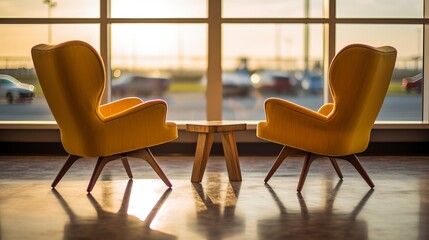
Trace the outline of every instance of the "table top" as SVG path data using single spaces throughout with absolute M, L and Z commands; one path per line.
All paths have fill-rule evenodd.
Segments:
M 228 132 L 239 131 L 243 131 L 247 129 L 247 124 L 245 123 L 236 122 L 232 121 L 197 121 L 190 123 L 186 124 L 186 130 L 191 132 L 208 133 Z

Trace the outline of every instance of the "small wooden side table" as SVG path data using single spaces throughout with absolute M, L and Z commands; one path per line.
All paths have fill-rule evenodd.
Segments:
M 240 123 L 221 121 L 204 121 L 206 122 L 191 123 L 186 125 L 186 130 L 190 132 L 198 132 L 198 137 L 194 163 L 192 173 L 191 181 L 198 183 L 202 181 L 207 162 L 212 145 L 215 133 L 222 133 L 222 142 L 229 179 L 232 181 L 241 181 L 242 179 L 239 161 L 238 158 L 238 153 L 235 138 L 233 132 L 236 131 L 243 131 L 247 129 L 247 125 L 244 123 Z

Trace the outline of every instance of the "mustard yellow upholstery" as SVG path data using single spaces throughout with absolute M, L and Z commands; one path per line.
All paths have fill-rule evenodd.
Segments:
M 31 52 L 35 69 L 46 100 L 60 129 L 62 143 L 66 151 L 70 154 L 69 159 L 75 159 L 81 157 L 99 157 L 99 161 L 113 160 L 115 158 L 124 158 L 130 151 L 135 155 L 138 150 L 145 149 L 141 156 L 151 157 L 148 147 L 154 146 L 171 141 L 177 138 L 177 128 L 175 123 L 166 122 L 167 104 L 162 100 L 155 100 L 144 102 L 138 98 L 126 98 L 106 104 L 100 105 L 102 95 L 106 87 L 106 76 L 104 64 L 101 58 L 94 48 L 82 41 L 71 41 L 55 45 L 41 44 L 33 47 Z M 145 159 L 152 165 L 152 160 Z
M 334 103 L 328 103 L 322 106 L 317 112 L 285 100 L 276 98 L 266 99 L 265 104 L 266 121 L 259 123 L 257 127 L 257 137 L 286 146 L 285 147 L 274 165 L 274 172 L 286 156 L 297 150 L 309 155 L 305 158 L 311 163 L 311 154 L 341 158 L 346 158 L 350 161 L 357 162 L 355 154 L 364 151 L 368 146 L 371 130 L 384 100 L 392 75 L 396 59 L 397 52 L 393 47 L 387 46 L 377 48 L 360 44 L 352 44 L 341 50 L 335 57 L 330 66 L 329 73 L 329 84 Z M 266 181 L 272 176 L 271 171 Z

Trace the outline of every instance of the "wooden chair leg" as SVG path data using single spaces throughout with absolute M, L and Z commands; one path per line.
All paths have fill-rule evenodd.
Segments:
M 242 181 L 242 178 L 240 166 L 235 138 L 232 132 L 223 132 L 222 135 L 222 142 L 224 153 L 226 159 L 226 163 L 228 174 L 230 181 Z
M 214 137 L 214 133 L 199 133 L 198 137 L 196 150 L 194 163 L 192 172 L 191 181 L 197 183 L 201 182 L 203 177 L 208 159 L 212 145 Z
M 331 157 L 329 157 L 330 160 L 337 174 L 340 179 L 343 179 L 343 176 L 338 164 L 335 158 Z
M 287 146 L 283 146 L 283 147 L 276 160 L 272 166 L 264 181 L 266 184 L 272 176 L 276 171 L 288 155 L 293 154 L 301 154 L 305 153 L 301 151 Z
M 305 158 L 304 163 L 302 168 L 300 177 L 297 189 L 298 192 L 301 192 L 302 189 L 307 175 L 311 164 L 314 160 L 316 157 L 314 154 L 308 153 L 305 156 Z
M 121 160 L 123 164 L 129 178 L 132 179 L 133 177 L 131 169 L 127 158 L 126 157 L 122 157 Z
M 144 148 L 146 149 L 142 149 L 141 153 L 143 154 L 143 157 L 154 170 L 157 174 L 170 189 L 172 187 L 172 185 L 165 174 L 160 167 L 152 154 L 148 148 Z
M 59 172 L 51 185 L 52 188 L 56 188 L 55 187 L 59 182 L 72 165 L 74 164 L 77 159 L 81 158 L 80 156 L 72 155 L 70 154 L 66 160 L 66 161 L 63 166 Z
M 362 177 L 372 189 L 375 185 L 373 183 L 371 179 L 363 167 L 355 154 L 341 157 L 351 163 L 360 174 Z
M 87 190 L 88 193 L 91 192 L 96 182 L 104 167 L 107 163 L 111 161 L 119 158 L 120 157 L 116 155 L 112 155 L 114 156 L 100 157 L 98 159 L 92 175 L 90 181 L 88 185 Z

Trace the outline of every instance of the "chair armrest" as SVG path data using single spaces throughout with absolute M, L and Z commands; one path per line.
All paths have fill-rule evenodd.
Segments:
M 266 100 L 265 104 L 266 122 L 259 122 L 257 128 L 257 137 L 280 144 L 305 151 L 310 151 L 317 153 L 321 153 L 325 143 L 324 139 L 330 131 L 330 119 L 324 115 L 304 107 L 282 99 L 275 98 L 271 98 Z
M 320 113 L 326 116 L 328 116 L 332 111 L 334 107 L 334 104 L 332 103 L 328 103 L 326 104 L 325 104 L 319 108 L 318 113 Z
M 166 102 L 164 100 L 156 99 L 157 100 L 152 100 L 140 103 L 124 110 L 111 115 L 106 117 L 104 117 L 103 122 L 108 122 L 117 119 L 127 117 L 131 115 L 138 114 L 145 114 L 145 113 L 153 115 L 153 114 L 157 114 L 164 119 L 163 120 L 164 123 L 166 119 L 167 107 L 167 106 Z M 157 111 L 153 112 L 156 107 Z
M 130 98 L 125 98 L 112 102 L 102 105 L 99 107 L 99 111 L 102 116 L 106 118 L 110 116 L 128 109 L 139 104 L 144 103 L 142 102 L 144 101 L 139 98 L 135 97 L 128 97 Z
M 327 118 L 325 115 L 320 113 L 288 101 L 282 99 L 276 98 L 270 98 L 265 101 L 265 109 L 266 117 L 268 122 L 273 118 L 271 117 L 281 114 L 277 109 L 281 109 L 281 113 L 302 118 L 311 118 L 315 120 L 325 121 Z M 281 120 L 288 121 L 292 120 L 285 116 L 281 116 Z M 296 120 L 295 118 L 292 119 Z
M 104 118 L 101 120 L 100 131 L 106 140 L 104 144 L 105 146 L 105 154 L 108 155 L 117 154 L 123 152 L 133 151 L 139 149 L 153 146 L 174 140 L 178 137 L 177 127 L 175 123 L 171 122 L 166 122 L 167 110 L 167 103 L 162 100 L 151 100 L 135 105 L 132 107 Z

